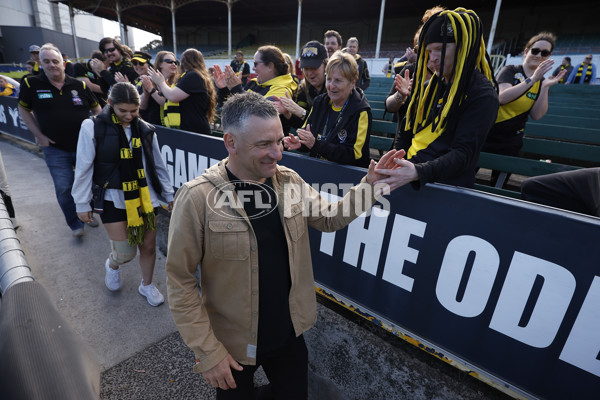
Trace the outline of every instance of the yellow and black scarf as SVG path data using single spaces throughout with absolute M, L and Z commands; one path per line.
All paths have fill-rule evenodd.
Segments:
M 559 81 L 559 84 L 563 84 L 565 81 L 567 77 L 568 80 L 568 75 L 563 76 Z M 570 67 L 570 64 L 566 65 L 561 65 L 560 67 L 560 71 L 561 71 Z
M 136 123 L 131 123 L 131 142 L 128 141 L 124 130 L 114 112 L 111 117 L 119 132 L 120 155 L 119 170 L 125 202 L 127 219 L 127 234 L 129 245 L 135 245 L 142 244 L 146 230 L 156 230 L 156 222 L 154 210 L 151 201 L 150 192 L 147 183 L 143 162 L 142 146 L 140 132 Z
M 388 66 L 386 73 L 386 77 L 390 78 L 392 75 L 393 65 L 393 61 L 389 61 Z
M 581 63 L 578 69 L 575 77 L 574 82 L 576 84 L 580 83 L 581 77 L 582 77 L 585 64 Z M 591 79 L 592 73 L 592 65 L 591 63 L 587 65 L 587 68 L 584 79 L 584 83 L 589 83 Z

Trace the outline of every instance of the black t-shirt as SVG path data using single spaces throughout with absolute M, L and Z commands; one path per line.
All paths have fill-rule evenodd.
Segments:
M 129 82 L 133 82 L 139 76 L 128 59 L 124 58 L 123 60 L 118 63 L 111 63 L 108 70 L 103 70 L 101 73 L 102 78 L 107 84 L 111 86 L 117 83 L 114 76 L 117 72 L 119 72 L 128 78 Z
M 74 73 L 73 77 L 78 78 L 89 78 L 90 82 L 96 84 L 100 86 L 103 92 L 102 94 L 95 92 L 93 92 L 97 99 L 101 107 L 105 106 L 107 102 L 107 95 L 109 87 L 104 80 L 97 76 L 89 67 L 89 61 L 86 63 L 78 63 L 74 64 Z
M 249 218 L 257 241 L 258 248 L 259 310 L 259 317 L 257 347 L 257 355 L 262 355 L 281 348 L 285 346 L 289 340 L 295 336 L 289 308 L 289 294 L 291 287 L 291 279 L 288 248 L 285 233 L 277 206 L 277 198 L 272 186 L 272 182 L 270 178 L 262 185 L 242 182 L 227 168 L 228 177 L 235 185 L 236 191 L 239 197 L 242 190 L 248 193 L 244 197 L 244 209 Z M 249 273 L 249 271 L 240 271 L 240 273 Z M 260 204 L 255 200 L 260 199 Z M 267 211 L 273 209 L 272 213 Z
M 249 64 L 245 61 L 241 62 L 243 63 L 238 63 L 238 61 L 237 60 L 233 60 L 230 64 L 233 70 L 237 74 L 242 67 L 242 71 L 239 75 L 242 80 L 242 84 L 245 85 L 247 82 L 247 77 L 242 77 L 245 75 L 249 75 L 250 73 L 250 69 Z
M 65 76 L 65 82 L 61 90 L 58 89 L 49 82 L 45 75 L 26 78 L 20 88 L 19 105 L 29 111 L 33 111 L 43 134 L 55 142 L 53 146 L 66 151 L 72 152 L 76 151 L 79 132 L 82 122 L 90 116 L 90 110 L 98 105 L 97 99 L 84 83 L 69 76 Z
M 187 71 L 179 80 L 175 86 L 191 96 L 179 103 L 181 118 L 181 122 L 180 129 L 205 134 L 211 134 L 211 128 L 207 116 L 207 110 L 210 105 L 210 101 L 205 83 L 201 76 L 196 71 Z

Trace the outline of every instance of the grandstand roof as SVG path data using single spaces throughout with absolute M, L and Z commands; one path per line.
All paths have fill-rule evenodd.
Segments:
M 165 34 L 171 30 L 171 14 L 170 9 L 172 1 L 176 10 L 176 26 L 227 25 L 227 2 L 232 3 L 232 25 L 246 24 L 288 22 L 296 20 L 298 12 L 298 0 L 142 0 L 57 0 L 72 4 L 74 8 L 111 20 L 117 20 L 117 2 L 121 15 L 122 23 L 158 34 Z M 347 0 L 302 0 L 302 21 L 370 20 L 379 18 L 380 8 L 380 1 Z M 472 9 L 479 13 L 484 12 L 493 12 L 496 2 L 487 0 L 464 0 L 460 1 L 420 0 L 392 0 L 386 1 L 385 18 L 413 16 L 418 20 L 425 9 L 441 3 L 448 8 L 464 7 Z M 564 4 L 564 0 L 531 0 L 525 3 L 521 0 L 503 0 L 502 9 L 548 7 L 555 5 Z M 587 0 L 575 0 L 576 4 L 594 4 L 595 2 Z

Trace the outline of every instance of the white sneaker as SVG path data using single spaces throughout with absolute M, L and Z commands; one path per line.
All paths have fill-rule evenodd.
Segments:
M 141 295 L 145 297 L 150 305 L 155 307 L 160 305 L 160 304 L 164 303 L 164 297 L 152 283 L 148 285 L 144 285 L 143 279 L 138 289 L 138 290 Z
M 85 233 L 84 230 L 84 228 L 83 227 L 72 231 L 72 236 L 75 237 L 83 237 Z
M 105 263 L 105 284 L 107 288 L 111 291 L 116 291 L 121 288 L 121 284 L 120 269 L 115 270 L 110 267 L 110 262 L 108 258 Z

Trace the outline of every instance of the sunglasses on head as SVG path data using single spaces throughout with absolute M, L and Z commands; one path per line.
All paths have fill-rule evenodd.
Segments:
M 107 53 L 115 51 L 117 49 L 114 47 L 110 48 L 106 48 L 104 49 L 104 53 Z
M 551 53 L 551 51 L 547 50 L 542 50 L 538 48 L 533 48 L 530 50 L 533 55 L 537 55 L 541 53 L 541 56 L 544 57 L 548 57 Z
M 173 64 L 177 65 L 180 63 L 177 60 L 165 59 L 162 61 L 169 64 Z

